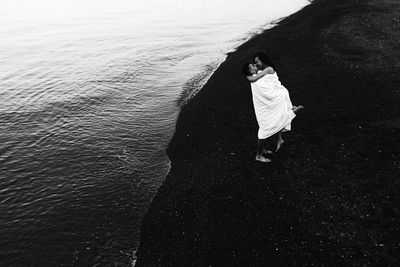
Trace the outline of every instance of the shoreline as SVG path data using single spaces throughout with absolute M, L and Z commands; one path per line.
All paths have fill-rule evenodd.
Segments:
M 400 203 L 399 138 L 399 81 L 397 77 L 400 55 L 396 42 L 399 38 L 397 16 L 400 4 L 390 1 L 316 1 L 280 21 L 278 25 L 250 39 L 228 55 L 201 90 L 182 109 L 178 118 L 175 132 L 167 151 L 171 164 L 169 173 L 153 200 L 143 222 L 137 256 L 136 266 L 249 266 L 310 264 L 371 266 L 399 264 L 400 217 L 398 207 Z M 307 108 L 294 119 L 292 131 L 284 135 L 285 145 L 268 166 L 254 161 L 258 129 L 252 105 L 250 86 L 240 72 L 241 67 L 255 52 L 261 50 L 272 51 L 271 56 L 277 62 L 280 79 L 290 93 L 293 104 L 302 104 Z

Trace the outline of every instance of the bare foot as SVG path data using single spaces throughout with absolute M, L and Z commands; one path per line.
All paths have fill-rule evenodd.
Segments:
M 262 162 L 267 163 L 271 162 L 271 159 L 265 158 L 265 157 L 261 155 L 257 155 L 255 159 L 257 161 L 258 161 Z
M 304 108 L 304 106 L 300 105 L 298 106 L 293 106 L 292 110 L 294 111 L 292 112 L 296 112 L 295 113 Z
M 276 152 L 280 149 L 281 145 L 285 142 L 284 141 L 283 139 L 279 139 L 277 142 L 277 144 L 275 152 Z
M 272 154 L 274 153 L 270 150 L 266 150 L 268 149 L 263 148 L 262 153 L 265 154 Z

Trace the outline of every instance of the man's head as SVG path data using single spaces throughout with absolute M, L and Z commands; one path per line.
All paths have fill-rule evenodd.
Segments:
M 258 69 L 263 69 L 263 64 L 261 60 L 258 56 L 255 56 L 254 59 L 255 64 Z

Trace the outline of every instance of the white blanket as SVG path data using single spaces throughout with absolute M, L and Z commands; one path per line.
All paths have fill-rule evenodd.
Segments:
M 282 130 L 287 131 L 291 131 L 291 121 L 296 116 L 292 109 L 292 105 L 288 91 L 281 83 L 276 73 L 272 74 L 268 74 L 261 78 L 255 82 L 251 83 L 251 87 L 255 112 L 259 127 L 258 136 L 259 139 L 264 139 L 269 137 Z

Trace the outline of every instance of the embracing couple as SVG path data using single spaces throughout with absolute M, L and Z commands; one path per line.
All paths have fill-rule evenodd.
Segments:
M 280 83 L 277 73 L 275 65 L 269 57 L 264 52 L 258 52 L 253 57 L 254 63 L 246 63 L 243 67 L 242 71 L 249 81 L 250 81 L 254 107 L 257 120 L 259 127 L 256 160 L 262 162 L 271 162 L 270 156 L 274 153 L 278 151 L 284 141 L 283 141 L 281 133 L 287 131 L 291 131 L 291 123 L 297 112 L 303 108 L 303 106 L 293 106 L 290 99 L 288 90 Z

